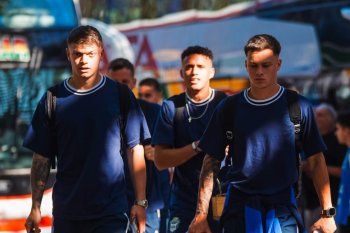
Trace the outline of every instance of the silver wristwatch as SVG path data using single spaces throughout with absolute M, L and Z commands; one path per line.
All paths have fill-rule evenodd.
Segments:
M 145 208 L 145 210 L 148 206 L 148 202 L 145 198 L 144 200 L 135 200 L 134 204 Z
M 192 142 L 191 146 L 192 144 L 192 148 L 195 152 L 200 153 L 201 151 L 201 150 L 198 146 L 198 142 L 197 144 L 194 140 L 194 142 Z

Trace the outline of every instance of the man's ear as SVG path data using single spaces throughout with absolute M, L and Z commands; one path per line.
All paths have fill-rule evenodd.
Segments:
M 210 79 L 212 79 L 215 75 L 215 69 L 213 66 L 210 71 Z
M 183 79 L 184 79 L 183 70 L 181 68 L 179 72 L 180 73 L 180 77 Z
M 278 65 L 277 63 L 278 67 L 278 71 L 280 69 L 282 64 L 282 60 L 280 59 L 278 59 Z
M 67 47 L 66 50 L 66 55 L 69 62 L 70 60 L 69 53 L 69 49 Z

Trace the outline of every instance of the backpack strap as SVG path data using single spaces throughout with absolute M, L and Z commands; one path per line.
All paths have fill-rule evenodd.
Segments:
M 223 121 L 225 137 L 225 144 L 227 145 L 231 144 L 234 140 L 234 129 L 235 115 L 237 94 L 235 95 L 229 96 L 226 101 L 224 106 L 223 107 Z
M 126 141 L 126 136 L 125 132 L 127 121 L 128 114 L 130 109 L 130 104 L 129 89 L 125 84 L 117 83 L 118 87 L 118 93 L 120 108 L 120 115 L 119 119 L 120 127 L 120 132 L 121 144 L 120 151 L 122 155 L 126 150 L 127 148 Z
M 171 98 L 174 103 L 175 108 L 174 123 L 175 124 L 183 121 L 184 117 L 184 114 L 186 102 L 186 95 L 185 93 L 181 93 L 181 94 L 171 97 Z
M 301 110 L 299 101 L 299 97 L 297 93 L 297 92 L 287 89 L 286 88 L 286 93 L 288 109 L 290 119 L 294 126 L 295 141 L 296 159 L 296 165 L 298 173 L 298 180 L 296 184 L 295 183 L 296 198 L 299 198 L 301 196 L 302 186 L 302 161 L 301 157 L 302 145 L 302 137 L 301 116 Z
M 57 135 L 57 131 L 55 125 L 55 117 L 56 105 L 57 99 L 58 85 L 55 85 L 47 90 L 46 94 L 45 111 L 47 122 L 47 124 L 52 135 L 51 148 L 53 148 L 54 153 L 51 154 L 50 157 L 51 168 L 54 169 L 56 168 L 56 161 L 57 145 L 57 141 L 56 139 Z

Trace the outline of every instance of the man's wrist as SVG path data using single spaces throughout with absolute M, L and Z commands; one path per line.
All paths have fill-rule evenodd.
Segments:
M 207 216 L 208 214 L 208 212 L 206 211 L 200 210 L 196 210 L 196 215 L 203 215 Z
M 147 209 L 148 205 L 148 201 L 145 199 L 141 200 L 135 200 L 134 205 L 140 206 L 146 209 Z
M 192 149 L 197 153 L 200 153 L 202 150 L 198 147 L 199 141 L 194 141 L 193 143 L 192 141 L 191 147 L 192 145 Z
M 324 209 L 322 210 L 320 215 L 322 219 L 323 218 L 331 218 L 335 216 L 336 214 L 336 209 L 333 207 L 329 207 L 331 208 Z

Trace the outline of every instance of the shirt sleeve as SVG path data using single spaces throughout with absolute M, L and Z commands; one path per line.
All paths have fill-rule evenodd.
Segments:
M 316 123 L 312 106 L 305 98 L 301 97 L 300 97 L 302 120 L 302 127 L 303 131 L 302 142 L 302 147 L 304 154 L 305 158 L 307 158 L 317 153 L 322 152 L 326 150 L 326 146 L 320 134 Z
M 48 119 L 46 115 L 45 109 L 46 97 L 46 93 L 41 99 L 38 104 L 33 116 L 31 123 L 24 139 L 23 146 L 33 151 L 33 152 L 49 158 L 56 153 L 53 146 L 54 138 L 53 134 L 50 129 L 48 122 Z
M 203 135 L 200 140 L 198 147 L 202 150 L 207 154 L 214 157 L 220 161 L 225 157 L 226 140 L 225 136 L 226 134 L 225 129 L 223 124 L 224 114 L 223 110 L 225 105 L 227 103 L 227 99 L 225 99 L 217 106 L 205 131 Z
M 173 102 L 169 100 L 165 100 L 162 105 L 161 109 L 158 115 L 157 120 L 154 127 L 154 131 L 152 137 L 152 144 L 155 145 L 167 145 L 174 146 L 174 138 L 175 140 L 174 131 L 174 123 L 175 107 Z
M 134 95 L 130 89 L 128 89 L 129 106 L 129 110 L 127 115 L 127 119 L 125 129 L 126 143 L 128 148 L 132 148 L 138 144 L 141 144 L 151 138 L 151 137 L 147 124 L 146 120 L 138 102 L 137 101 Z

